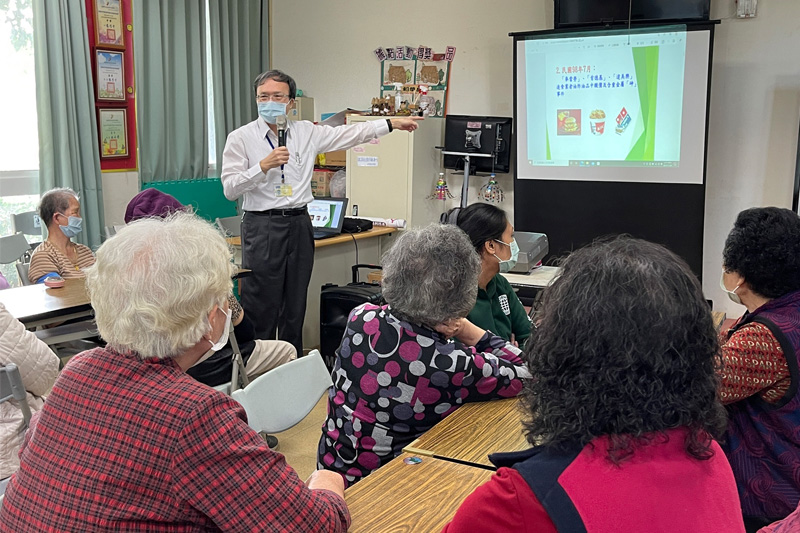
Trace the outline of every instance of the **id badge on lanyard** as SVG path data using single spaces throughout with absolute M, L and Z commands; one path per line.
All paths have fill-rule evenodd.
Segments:
M 293 196 L 293 189 L 291 185 L 285 183 L 284 166 L 282 163 L 281 168 L 281 183 L 275 185 L 274 189 L 275 193 L 275 196 L 279 198 L 284 197 L 289 197 Z M 266 138 L 268 142 L 273 150 L 276 148 L 267 134 Z

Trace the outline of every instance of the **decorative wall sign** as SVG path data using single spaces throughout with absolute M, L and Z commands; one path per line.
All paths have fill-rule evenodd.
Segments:
M 123 18 L 121 0 L 95 0 L 95 8 L 94 12 L 95 18 L 95 45 L 110 48 L 125 49 L 123 27 Z
M 126 94 L 124 74 L 124 56 L 123 52 L 114 52 L 110 51 L 96 50 L 96 71 L 97 99 L 105 101 L 126 101 Z
M 98 123 L 100 138 L 101 154 L 101 158 L 129 157 L 127 138 L 127 110 L 123 108 L 102 108 L 98 110 Z

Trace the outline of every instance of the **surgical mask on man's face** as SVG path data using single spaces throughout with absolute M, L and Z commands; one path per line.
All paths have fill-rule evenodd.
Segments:
M 82 218 L 74 216 L 68 216 L 68 224 L 65 226 L 59 226 L 61 230 L 68 238 L 72 238 L 78 235 L 82 230 Z M 67 216 L 65 215 L 62 214 L 62 216 Z
M 724 284 L 724 271 L 720 279 L 720 286 L 723 291 L 727 294 L 730 300 L 737 304 L 742 305 L 742 303 L 739 295 L 735 291 L 742 285 L 738 285 L 731 291 L 726 288 Z
M 262 118 L 269 124 L 275 124 L 278 116 L 286 115 L 287 103 L 276 102 L 270 101 L 257 103 L 259 115 Z
M 518 258 L 519 248 L 515 239 L 512 239 L 511 243 L 506 243 L 495 238 L 495 241 L 510 247 L 511 257 L 507 260 L 503 260 L 498 257 L 497 254 L 492 254 L 498 259 L 500 266 L 500 273 L 508 273 L 516 265 Z

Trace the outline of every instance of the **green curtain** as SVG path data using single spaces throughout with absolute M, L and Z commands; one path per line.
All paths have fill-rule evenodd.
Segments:
M 215 126 L 216 176 L 221 176 L 222 156 L 227 136 L 231 131 L 255 119 L 257 111 L 252 83 L 256 76 L 269 69 L 268 0 L 209 0 L 209 24 L 211 43 L 211 57 L 213 77 L 213 112 Z
M 39 181 L 41 193 L 56 187 L 70 187 L 79 194 L 84 228 L 77 240 L 93 248 L 101 245 L 104 214 L 99 149 L 85 2 L 70 0 L 33 0 L 34 49 L 39 148 Z
M 137 114 L 140 178 L 141 182 L 205 178 L 208 172 L 208 132 L 206 79 L 205 0 L 135 0 L 133 4 L 134 42 L 137 91 Z

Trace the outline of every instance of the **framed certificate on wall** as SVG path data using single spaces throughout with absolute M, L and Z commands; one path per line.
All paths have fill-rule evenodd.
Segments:
M 126 101 L 124 73 L 124 59 L 123 52 L 119 52 L 96 50 L 96 67 L 97 99 L 109 101 Z
M 96 38 L 95 41 L 96 45 L 109 48 L 124 49 L 125 47 L 124 43 L 123 22 L 121 0 L 94 0 L 95 12 L 95 18 L 94 22 Z
M 127 139 L 127 110 L 123 108 L 102 108 L 97 112 L 99 113 L 98 126 L 100 138 L 101 158 L 127 157 L 129 155 Z

